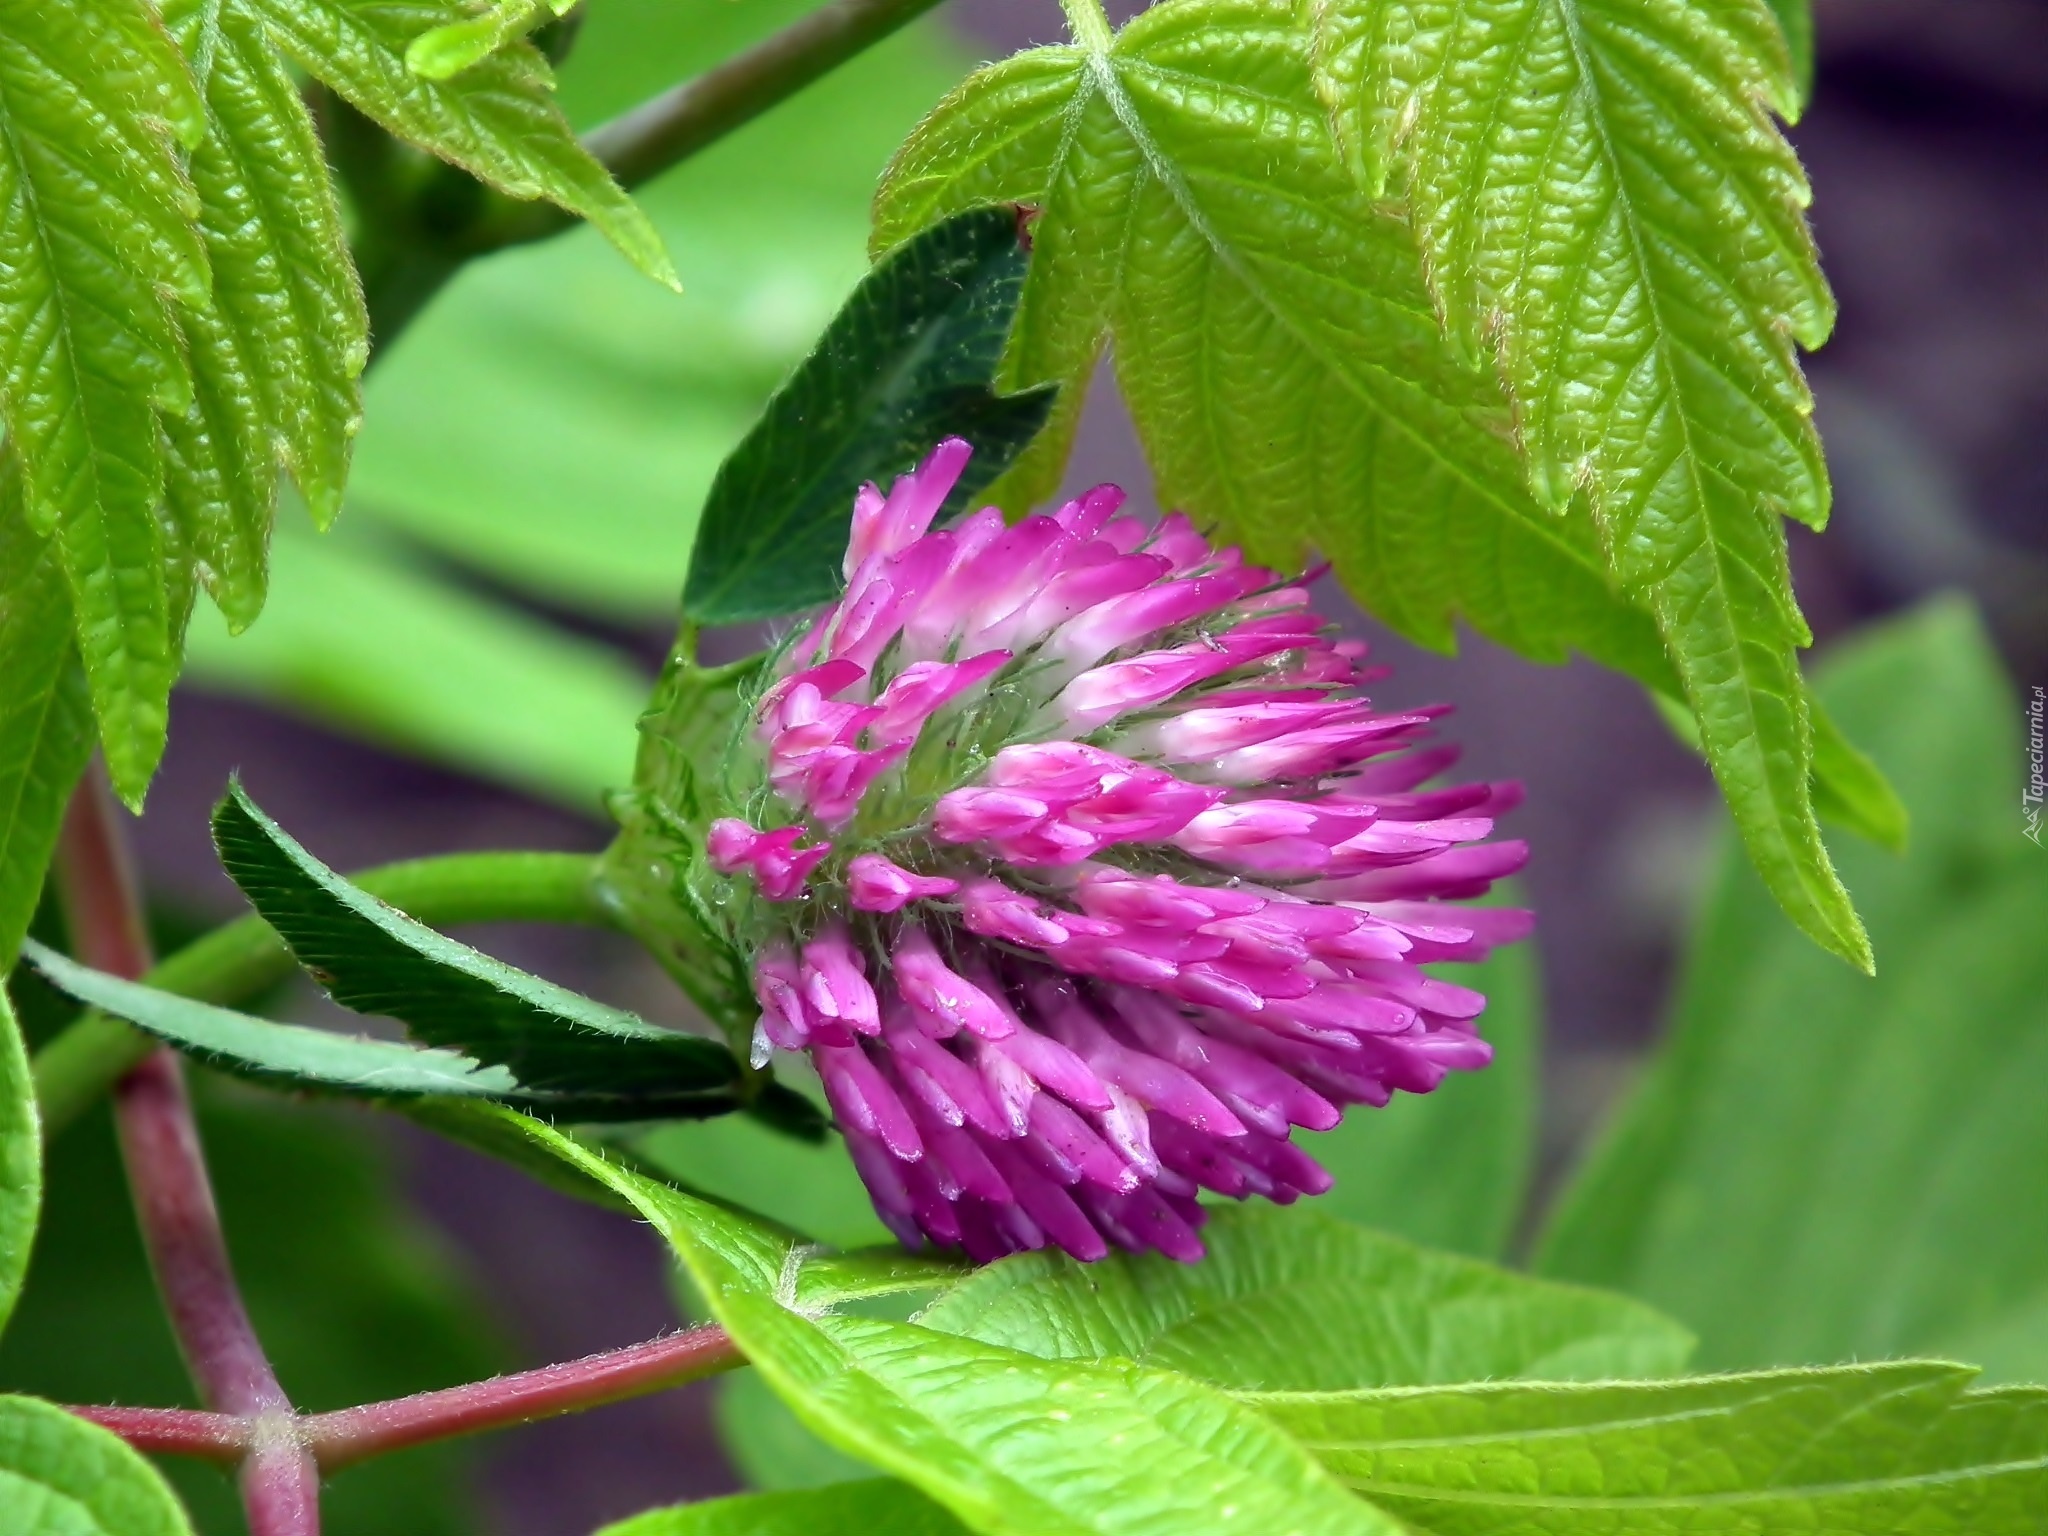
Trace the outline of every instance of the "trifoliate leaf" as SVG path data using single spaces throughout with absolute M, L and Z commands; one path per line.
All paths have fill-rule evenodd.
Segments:
M 1970 1392 L 1971 1369 L 1943 1363 L 1900 1362 L 1743 1376 L 1568 1386 L 1492 1384 L 1388 1393 L 1259 1395 L 1248 1399 L 1310 1449 L 1358 1494 L 1401 1518 L 1405 1529 L 1434 1536 L 1789 1536 L 1837 1532 L 1876 1536 L 2031 1536 L 2048 1516 L 2048 1389 Z
M 414 921 L 333 872 L 282 831 L 235 784 L 214 812 L 214 835 L 225 867 L 257 909 L 335 1000 L 358 1011 L 398 1018 L 426 1044 L 461 1051 L 508 1070 L 526 1092 L 618 1100 L 617 1118 L 657 1118 L 702 1097 L 728 1109 L 744 1096 L 745 1076 L 727 1049 L 711 1041 L 660 1028 L 493 959 Z
M 157 512 L 163 484 L 155 411 L 182 413 L 193 400 L 183 350 L 166 296 L 193 310 L 208 304 L 207 258 L 193 221 L 195 197 L 176 160 L 171 134 L 193 143 L 203 131 L 203 111 L 176 47 L 143 0 L 85 0 L 59 7 L 33 0 L 0 0 L 0 414 L 19 459 L 28 522 L 53 541 L 71 593 L 77 631 L 113 782 L 126 799 L 138 803 L 162 748 L 176 648 Z
M 1332 0 L 1318 8 L 1320 91 L 1360 134 L 1357 159 L 1404 190 L 1437 304 L 1461 353 L 1490 356 L 1515 404 L 1516 431 L 1538 501 L 1559 515 L 1589 503 L 1617 579 L 1649 604 L 1700 725 L 1706 751 L 1754 862 L 1788 915 L 1817 942 L 1867 971 L 1870 945 L 1821 842 L 1808 784 L 1814 748 L 1795 652 L 1812 639 L 1793 599 L 1781 516 L 1822 526 L 1830 493 L 1795 346 L 1818 347 L 1832 327 L 1833 307 L 1803 215 L 1810 193 L 1796 157 L 1769 117 L 1796 113 L 1799 99 L 1783 32 L 1764 0 L 1516 0 L 1476 7 L 1451 0 Z
M 1107 344 L 1163 497 L 1267 562 L 1297 567 L 1318 548 L 1375 615 L 1419 641 L 1448 649 L 1457 617 L 1528 656 L 1555 662 L 1576 649 L 1656 686 L 1674 687 L 1652 620 L 1612 585 L 1591 523 L 1547 514 L 1530 497 L 1513 447 L 1507 405 L 1494 382 L 1458 364 L 1441 336 L 1408 229 L 1375 210 L 1341 162 L 1311 76 L 1310 37 L 1289 0 L 1164 0 L 1123 30 L 1107 54 L 1064 46 L 1030 51 L 977 73 L 935 110 L 904 147 L 878 195 L 874 244 L 885 251 L 955 210 L 996 201 L 1034 205 L 1033 258 L 1005 372 L 1008 386 L 1062 381 L 1073 404 Z M 1043 496 L 1056 480 L 1071 423 L 1063 413 L 1006 486 L 1019 501 Z
M 192 1536 L 192 1528 L 174 1494 L 151 1464 L 113 1434 L 50 1403 L 22 1396 L 0 1397 L 0 1512 L 6 1513 L 9 1536 Z
M 54 547 L 28 527 L 21 504 L 19 476 L 12 453 L 0 448 L 0 680 L 0 817 L 0 974 L 9 969 L 37 906 L 67 800 L 92 751 L 94 735 L 91 699 L 73 642 L 70 604 Z
M 662 241 L 639 208 L 577 140 L 552 100 L 553 73 L 540 53 L 523 40 L 510 43 L 450 80 L 429 79 L 407 68 L 406 53 L 415 39 L 437 26 L 470 20 L 471 12 L 454 0 L 245 0 L 266 21 L 281 47 L 300 65 L 394 135 L 421 146 L 515 199 L 546 199 L 594 224 L 641 271 L 673 288 L 677 280 Z
M 983 1269 L 922 1313 L 920 1324 L 1055 1359 L 1127 1358 L 1241 1389 L 1391 1387 L 1490 1379 L 1593 1379 L 1667 1374 L 1682 1368 L 1694 1342 L 1683 1327 L 1620 1295 L 1548 1284 L 1339 1222 L 1312 1210 L 1246 1206 L 1219 1210 L 1203 1230 L 1209 1257 L 1193 1266 L 1155 1255 L 1117 1255 L 1087 1266 L 1045 1251 L 1015 1256 Z
M 962 436 L 977 450 L 940 516 L 965 509 L 1029 443 L 1051 413 L 1056 388 L 1000 396 L 992 389 L 1024 280 L 1029 251 L 1015 209 L 993 208 L 964 212 L 892 251 L 858 286 L 809 357 L 770 402 L 762 418 L 721 467 L 702 514 L 683 604 L 687 618 L 710 625 L 780 616 L 831 600 L 844 586 L 841 566 L 857 489 L 907 471 L 943 437 Z

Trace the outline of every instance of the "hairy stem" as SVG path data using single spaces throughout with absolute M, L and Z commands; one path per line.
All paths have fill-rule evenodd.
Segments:
M 674 1387 L 745 1363 L 724 1329 L 708 1326 L 568 1362 L 435 1392 L 318 1415 L 301 1421 L 301 1436 L 325 1470 L 333 1470 L 379 1454 L 447 1438 L 565 1414 Z
M 247 1454 L 264 1426 L 282 1429 L 328 1472 L 381 1454 L 463 1435 L 566 1414 L 672 1388 L 746 1363 L 728 1334 L 718 1326 L 706 1326 L 568 1362 L 457 1387 L 282 1422 L 195 1410 L 81 1406 L 68 1410 L 108 1429 L 140 1450 L 233 1464 Z
M 593 130 L 585 140 L 593 155 L 630 189 L 710 146 L 936 6 L 939 0 L 831 0 L 754 47 Z M 575 222 L 572 216 L 544 202 L 518 200 L 481 189 L 460 171 L 447 167 L 421 184 L 405 208 L 380 210 L 377 226 L 358 254 L 375 344 L 381 352 L 467 260 L 503 248 L 548 237 Z
M 1092 51 L 1099 53 L 1108 51 L 1113 41 L 1113 29 L 1109 21 L 1101 0 L 1060 0 L 1075 42 Z
M 130 1190 L 148 1258 L 187 1367 L 209 1408 L 257 1423 L 240 1479 L 251 1536 L 318 1536 L 318 1472 L 311 1456 L 291 1436 L 266 1432 L 269 1421 L 290 1421 L 293 1411 L 257 1339 L 236 1284 L 177 1056 L 156 1048 L 119 1079 L 115 1089 L 116 1124 Z M 60 839 L 57 868 L 74 950 L 88 965 L 125 977 L 138 978 L 152 969 L 146 932 L 127 852 L 103 775 L 95 769 L 74 792 Z
M 596 859 L 586 855 L 496 851 L 413 860 L 379 867 L 351 877 L 366 890 L 429 925 L 506 920 L 610 927 L 614 920 L 595 887 Z M 36 1089 L 46 1140 L 71 1122 L 154 1049 L 149 1036 L 105 1015 L 91 1012 L 46 1045 L 33 1059 Z M 212 932 L 148 971 L 144 979 L 161 989 L 225 1006 L 242 1002 L 289 977 L 292 958 L 273 930 L 254 914 Z

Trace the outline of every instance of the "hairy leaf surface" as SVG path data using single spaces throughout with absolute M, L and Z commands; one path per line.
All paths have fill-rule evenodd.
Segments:
M 0 6 L 0 108 L 0 411 L 19 462 L 28 522 L 53 542 L 68 585 L 110 773 L 123 797 L 138 802 L 162 749 L 178 622 L 167 585 L 157 508 L 164 488 L 155 412 L 184 413 L 194 397 L 171 302 L 199 311 L 209 303 L 207 255 L 192 221 L 197 203 L 176 158 L 172 133 L 191 143 L 203 130 L 203 111 L 176 46 L 142 0 L 84 0 L 72 6 L 8 0 Z
M 501 962 L 426 927 L 366 893 L 316 859 L 261 811 L 236 784 L 216 808 L 212 826 L 223 864 L 247 897 L 336 1001 L 357 1011 L 400 1018 L 426 1044 L 466 1052 L 507 1070 L 524 1090 L 596 1099 L 617 1095 L 629 1107 L 654 1101 L 687 1103 L 700 1094 L 728 1106 L 742 1079 L 734 1057 L 716 1042 L 657 1027 Z
M 1546 1284 L 1476 1262 L 1437 1253 L 1304 1209 L 1246 1206 L 1218 1210 L 1203 1230 L 1208 1258 L 1192 1266 L 1154 1255 L 1117 1255 L 1087 1266 L 1045 1251 L 1003 1259 L 945 1295 L 919 1318 L 924 1325 L 1055 1359 L 1122 1357 L 1248 1390 L 1376 1388 L 1510 1378 L 1587 1379 L 1668 1374 L 1682 1367 L 1693 1346 L 1686 1329 L 1621 1296 Z
M 1700 726 L 1706 750 L 1753 859 L 1789 915 L 1821 944 L 1868 970 L 1869 944 L 1823 847 L 1807 787 L 1814 749 L 1795 654 L 1811 638 L 1792 596 L 1781 515 L 1822 526 L 1829 505 L 1826 472 L 1794 346 L 1818 347 L 1832 326 L 1833 308 L 1802 213 L 1810 195 L 1796 158 L 1768 114 L 1794 115 L 1799 99 L 1783 32 L 1764 0 L 1332 0 L 1320 8 L 1319 89 L 1363 136 L 1357 156 L 1367 170 L 1395 164 L 1450 337 L 1467 356 L 1490 351 L 1515 406 L 1516 433 L 1538 501 L 1562 515 L 1583 495 L 1619 581 L 1649 602 Z
M 192 1536 L 192 1529 L 176 1498 L 150 1463 L 112 1434 L 49 1403 L 22 1396 L 0 1396 L 0 1511 L 6 1514 L 8 1536 Z
M 1935 1351 L 1982 1364 L 2002 1380 L 2048 1380 L 2048 1230 L 2020 1213 L 2048 1206 L 2048 1134 L 2037 1086 L 2048 1067 L 2048 950 L 2039 942 L 2048 908 L 2048 865 L 2020 833 L 2021 711 L 1979 621 L 1962 603 L 1941 602 L 1872 632 L 1823 661 L 1818 694 L 1903 790 L 1915 829 L 1904 857 L 1846 844 L 1840 854 L 1889 961 L 1881 984 L 1833 966 L 1776 922 L 1766 892 L 1725 850 L 1687 955 L 1671 1036 L 1587 1164 L 1565 1190 L 1539 1257 L 1548 1273 L 1626 1290 L 1667 1310 L 1701 1333 L 1703 1361 L 1722 1369 Z
M 412 42 L 433 27 L 468 19 L 472 13 L 457 0 L 247 0 L 296 62 L 392 133 L 433 152 L 508 195 L 524 199 L 544 198 L 594 224 L 640 271 L 672 287 L 677 283 L 667 252 L 646 216 L 575 137 L 552 100 L 553 74 L 542 55 L 527 42 L 513 41 L 450 80 L 429 79 L 408 69 L 405 55 Z
M 942 437 L 963 436 L 977 451 L 939 515 L 963 511 L 1029 443 L 1052 411 L 1057 386 L 1002 397 L 992 389 L 1024 280 L 1028 256 L 1015 209 L 970 210 L 920 235 L 886 257 L 858 286 L 809 357 L 769 403 L 764 415 L 720 468 L 701 517 L 683 602 L 686 618 L 713 625 L 782 616 L 832 599 L 845 585 L 841 568 L 857 488 L 908 471 Z
M 1492 1384 L 1409 1392 L 1264 1396 L 1252 1399 L 1358 1492 L 1431 1536 L 1711 1536 L 1786 1536 L 1840 1532 L 1869 1536 L 2024 1536 L 2048 1518 L 2048 1389 L 1970 1392 L 1971 1369 L 1942 1363 L 1903 1363 L 1649 1383 L 1543 1386 Z

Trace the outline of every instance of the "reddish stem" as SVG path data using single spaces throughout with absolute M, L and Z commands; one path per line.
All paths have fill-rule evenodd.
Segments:
M 371 1456 L 432 1441 L 573 1412 L 683 1384 L 744 1362 L 737 1348 L 722 1327 L 706 1326 L 577 1360 L 453 1388 L 314 1416 L 301 1421 L 301 1435 L 324 1470 L 331 1471 Z
M 115 1091 L 116 1123 L 126 1171 L 146 1251 L 182 1354 L 207 1406 L 253 1425 L 240 1479 L 251 1536 L 318 1536 L 317 1467 L 292 1433 L 293 1413 L 247 1316 L 234 1277 L 178 1058 L 159 1048 L 121 1080 Z M 75 952 L 90 966 L 129 978 L 141 977 L 152 964 L 142 911 L 125 843 L 105 782 L 96 771 L 79 784 L 67 809 L 56 866 Z
M 288 1425 L 291 1441 L 316 1458 L 322 1470 L 331 1471 L 389 1451 L 577 1411 L 669 1388 L 745 1363 L 723 1328 L 706 1326 L 581 1359 L 467 1385 L 293 1420 Z M 112 1431 L 137 1449 L 231 1463 L 242 1458 L 278 1420 L 180 1409 L 81 1407 L 69 1410 Z
M 201 1410 L 91 1406 L 71 1408 L 67 1411 L 107 1429 L 138 1450 L 233 1464 L 239 1462 L 251 1447 L 253 1435 L 249 1419 Z

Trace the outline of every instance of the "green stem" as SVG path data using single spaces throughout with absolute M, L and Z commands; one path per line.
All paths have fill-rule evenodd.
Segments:
M 429 858 L 386 865 L 353 877 L 365 890 L 431 925 L 494 921 L 528 921 L 608 927 L 616 923 L 594 880 L 598 862 L 593 856 L 526 852 L 494 852 Z M 104 1094 L 155 1047 L 152 1038 L 105 1014 L 87 1013 L 35 1055 L 33 1067 L 45 1138 L 52 1137 Z M 261 918 L 250 915 L 216 930 L 158 964 L 143 978 L 154 987 L 225 1006 L 240 1002 L 288 978 L 293 962 L 281 940 Z
M 624 187 L 635 187 L 717 142 L 936 6 L 939 0 L 831 0 L 754 47 L 591 131 L 586 145 Z M 573 216 L 546 202 L 517 200 L 479 188 L 462 173 L 446 167 L 417 190 L 413 207 L 385 220 L 361 266 L 375 342 L 381 351 L 465 262 L 493 251 L 551 236 L 575 223 Z
M 1061 4 L 1076 43 L 1092 52 L 1101 53 L 1108 52 L 1113 44 L 1114 30 L 1100 0 L 1061 0 Z

